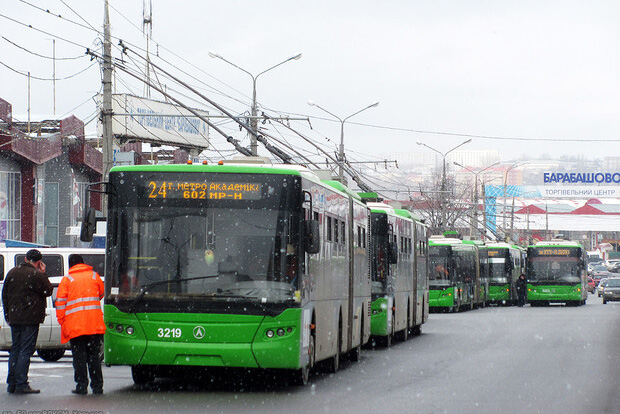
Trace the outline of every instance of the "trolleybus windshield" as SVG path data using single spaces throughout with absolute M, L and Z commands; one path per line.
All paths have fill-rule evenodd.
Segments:
M 563 247 L 559 248 L 555 247 L 528 248 L 528 282 L 532 283 L 541 282 L 547 282 L 572 284 L 581 282 L 581 273 L 580 248 Z
M 151 308 L 199 309 L 206 302 L 256 302 L 260 304 L 293 302 L 298 298 L 301 206 L 300 186 L 298 177 L 259 174 L 153 173 L 125 173 L 111 174 L 110 180 L 115 193 L 111 198 L 111 231 L 109 263 L 110 274 L 106 281 L 106 292 L 115 302 L 145 311 Z M 213 188 L 219 194 L 211 195 L 209 188 Z
M 447 246 L 431 246 L 429 249 L 429 282 L 431 286 L 452 286 L 453 277 L 450 273 L 453 269 L 450 259 L 452 255 L 451 247 Z
M 510 257 L 507 249 L 487 249 L 488 258 L 489 276 L 489 281 L 492 283 L 500 283 L 504 284 L 509 282 L 508 277 L 510 274 Z
M 378 213 L 372 213 L 371 216 L 371 251 L 372 255 L 371 262 L 371 285 L 372 295 L 382 295 L 388 292 L 390 285 L 390 263 L 389 258 L 390 250 L 389 245 L 390 239 L 389 230 L 389 226 L 386 214 Z

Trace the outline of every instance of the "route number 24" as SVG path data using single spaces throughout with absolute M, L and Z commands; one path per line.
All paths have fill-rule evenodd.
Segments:
M 158 328 L 157 333 L 158 331 L 158 337 L 161 338 L 180 338 L 182 335 L 182 330 L 179 328 Z

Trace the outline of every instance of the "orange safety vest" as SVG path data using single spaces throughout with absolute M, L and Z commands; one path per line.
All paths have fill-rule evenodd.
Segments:
M 84 264 L 77 264 L 69 269 L 69 274 L 64 276 L 57 290 L 56 307 L 56 315 L 61 328 L 61 342 L 66 343 L 71 339 L 83 335 L 104 334 L 106 329 L 103 318 L 103 314 L 100 301 L 104 294 L 104 285 L 100 277 L 91 266 Z

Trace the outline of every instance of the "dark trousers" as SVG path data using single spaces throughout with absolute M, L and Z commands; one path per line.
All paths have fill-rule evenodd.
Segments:
M 28 386 L 28 374 L 31 357 L 34 353 L 39 330 L 39 324 L 33 325 L 10 325 L 11 330 L 12 344 L 10 351 L 7 382 L 9 389 L 21 390 Z
M 86 391 L 88 387 L 90 375 L 90 385 L 93 391 L 103 391 L 103 380 L 100 355 L 100 351 L 103 339 L 103 334 L 97 334 L 95 335 L 85 335 L 73 338 L 70 341 L 72 353 L 74 372 L 74 379 L 77 384 L 76 389 L 80 391 Z
M 526 301 L 526 294 L 524 293 L 518 293 L 518 305 L 519 307 L 523 307 L 525 305 Z

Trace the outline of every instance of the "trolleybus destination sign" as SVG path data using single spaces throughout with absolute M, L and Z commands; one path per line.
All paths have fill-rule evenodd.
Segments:
M 562 256 L 579 257 L 579 249 L 571 247 L 553 247 L 535 248 L 536 247 L 529 249 L 528 253 L 532 256 Z
M 145 188 L 148 198 L 155 199 L 171 199 L 220 200 L 257 200 L 261 199 L 262 189 L 262 184 L 245 182 L 246 183 L 237 183 L 206 181 L 202 182 L 194 181 L 174 181 L 154 180 L 148 182 Z

